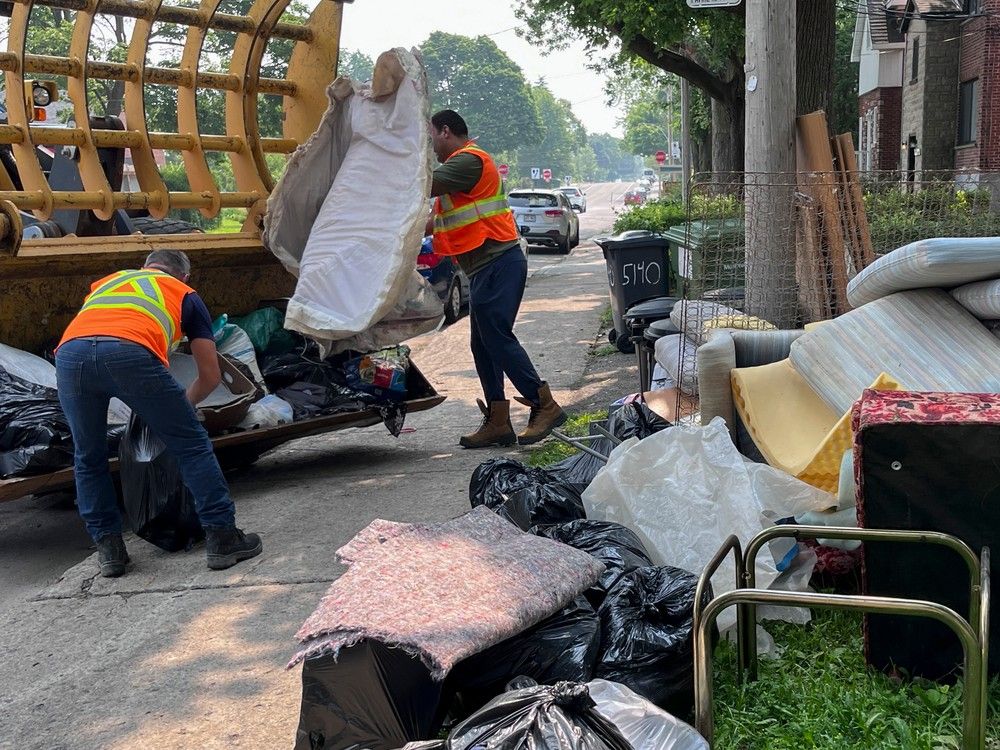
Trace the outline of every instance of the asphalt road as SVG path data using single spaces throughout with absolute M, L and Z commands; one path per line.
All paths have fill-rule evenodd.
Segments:
M 468 480 L 474 467 L 499 451 L 464 451 L 456 447 L 457 437 L 480 422 L 474 399 L 481 395 L 468 346 L 467 317 L 447 329 L 412 341 L 413 359 L 448 402 L 431 411 L 410 416 L 405 433 L 395 440 L 379 427 L 321 435 L 285 445 L 230 481 L 240 525 L 264 535 L 264 555 L 220 574 L 205 569 L 203 548 L 168 555 L 134 538 L 126 539 L 135 564 L 125 578 L 112 580 L 97 578 L 93 550 L 69 496 L 23 499 L 0 505 L 0 712 L 4 717 L 0 748 L 171 748 L 290 747 L 298 717 L 300 677 L 282 669 L 294 646 L 292 636 L 340 570 L 334 551 L 376 517 L 408 522 L 445 520 L 468 509 Z M 631 359 L 621 355 L 593 358 L 601 311 L 607 303 L 607 277 L 602 253 L 587 239 L 609 231 L 627 183 L 587 185 L 588 211 L 581 216 L 581 245 L 568 256 L 541 249 L 530 251 L 530 277 L 516 330 L 540 372 L 569 410 L 589 409 L 627 392 Z M 512 417 L 517 428 L 526 420 L 527 410 L 518 407 Z

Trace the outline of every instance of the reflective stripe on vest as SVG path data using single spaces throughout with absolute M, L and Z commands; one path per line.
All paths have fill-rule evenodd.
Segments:
M 81 308 L 81 313 L 90 309 L 130 309 L 145 314 L 157 323 L 162 330 L 168 352 L 178 336 L 174 322 L 166 306 L 163 294 L 156 280 L 166 275 L 161 273 L 146 271 L 122 272 L 122 273 L 104 284 L 89 295 Z M 138 291 L 127 287 L 133 283 Z

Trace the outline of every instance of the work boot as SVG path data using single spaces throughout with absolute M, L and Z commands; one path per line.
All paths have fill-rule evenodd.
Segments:
M 224 529 L 206 529 L 206 542 L 207 564 L 210 569 L 219 570 L 231 567 L 242 561 L 255 557 L 262 552 L 262 542 L 258 534 L 246 534 L 236 527 Z
M 103 536 L 97 541 L 98 558 L 100 573 L 103 577 L 120 577 L 126 572 L 126 566 L 130 561 L 122 536 L 118 534 L 111 533 Z
M 548 436 L 554 429 L 564 424 L 567 420 L 567 415 L 553 398 L 548 384 L 543 382 L 538 392 L 539 403 L 537 405 L 525 398 L 515 397 L 518 402 L 531 408 L 528 425 L 524 431 L 518 435 L 518 444 L 523 445 L 528 445 L 536 443 Z
M 503 446 L 512 446 L 516 441 L 516 436 L 510 421 L 510 402 L 506 400 L 491 402 L 488 407 L 482 400 L 477 399 L 477 403 L 484 416 L 481 426 L 476 432 L 460 437 L 460 445 L 465 448 L 476 449 L 494 445 Z

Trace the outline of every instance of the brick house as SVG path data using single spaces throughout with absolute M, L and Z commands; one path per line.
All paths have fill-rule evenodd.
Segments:
M 898 168 L 902 97 L 902 70 L 905 39 L 894 18 L 890 18 L 888 10 L 904 7 L 906 0 L 860 0 L 855 29 L 851 61 L 859 63 L 859 122 L 858 155 L 859 169 L 864 172 L 875 170 L 893 170 Z
M 1000 111 L 1000 0 L 860 0 L 855 33 L 855 58 L 859 63 L 859 166 L 864 170 L 901 170 L 905 179 L 920 180 L 927 171 L 1000 169 L 1000 121 L 993 123 Z

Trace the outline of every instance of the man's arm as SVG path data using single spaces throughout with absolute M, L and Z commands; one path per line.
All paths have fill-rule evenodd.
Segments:
M 483 163 L 479 157 L 470 153 L 462 153 L 452 157 L 436 168 L 433 173 L 431 195 L 435 197 L 449 193 L 464 192 L 470 192 L 482 177 Z
M 211 339 L 199 338 L 190 341 L 190 348 L 196 364 L 198 375 L 196 379 L 188 388 L 186 394 L 189 401 L 196 406 L 213 392 L 221 381 L 221 374 L 215 342 Z
M 187 294 L 182 303 L 181 328 L 189 340 L 191 351 L 197 367 L 197 379 L 188 386 L 186 394 L 189 401 L 196 406 L 208 396 L 221 383 L 221 375 L 210 315 L 206 306 L 198 294 L 193 292 Z

